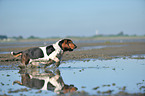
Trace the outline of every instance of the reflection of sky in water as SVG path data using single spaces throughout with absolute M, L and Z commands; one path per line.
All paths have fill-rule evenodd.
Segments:
M 82 47 L 79 49 L 77 50 L 85 50 L 98 49 L 109 47 L 119 47 L 128 46 L 126 45 L 103 45 L 101 46 L 92 46 Z
M 136 93 L 141 92 L 145 93 L 144 89 L 140 90 L 138 89 L 142 86 L 145 86 L 145 76 L 144 77 L 145 69 L 145 59 L 115 59 L 111 60 L 98 60 L 82 61 L 78 61 L 62 63 L 59 68 L 61 75 L 63 79 L 66 84 L 72 84 L 76 87 L 77 87 L 79 91 L 84 90 L 87 92 L 89 92 L 91 94 L 97 94 L 97 91 L 101 91 L 114 90 L 113 93 L 118 93 L 116 92 L 122 91 L 118 88 L 124 88 L 122 87 L 126 86 L 126 88 L 125 92 L 132 93 Z M 18 74 L 18 70 L 1 70 L 0 73 L 0 90 L 1 92 L 0 93 L 4 92 L 4 93 L 8 94 L 8 89 L 12 88 L 14 90 L 22 88 L 26 88 L 25 86 L 21 86 L 17 84 L 16 83 L 13 87 L 12 84 L 12 82 L 16 80 L 22 81 L 21 80 L 20 74 Z M 27 92 L 24 92 L 22 93 L 26 95 L 27 94 L 33 94 L 37 95 L 34 93 L 40 90 L 31 89 L 33 90 L 31 90 Z M 53 95 L 56 94 L 50 91 L 43 91 L 42 91 L 42 96 L 49 94 L 48 93 Z M 101 87 L 96 90 L 93 90 L 93 88 L 97 87 L 97 86 Z M 20 93 L 12 93 L 13 95 L 17 95 L 23 92 L 19 92 Z M 106 86 L 107 87 L 103 87 L 103 85 L 108 85 L 109 83 L 110 87 Z M 115 83 L 115 86 L 112 86 L 113 83 Z M 82 86 L 85 86 L 85 88 L 82 88 Z
M 126 86 L 127 88 L 127 92 L 132 93 L 141 92 L 143 92 L 138 89 L 141 87 L 137 86 L 137 83 L 141 83 L 143 79 L 144 81 L 145 79 L 144 75 L 145 71 L 145 60 L 141 60 L 129 59 L 128 60 L 124 59 L 114 59 L 112 60 L 105 60 L 101 61 L 99 60 L 87 62 L 78 62 L 74 64 L 72 63 L 62 65 L 59 67 L 63 66 L 80 67 L 80 69 L 70 69 L 72 68 L 65 70 L 63 68 L 61 69 L 60 69 L 63 74 L 62 75 L 64 79 L 65 80 L 70 82 L 67 83 L 72 83 L 81 89 L 81 86 L 85 86 L 87 87 L 82 90 L 88 91 L 90 93 L 94 93 L 94 95 L 96 91 L 92 90 L 94 88 L 98 86 L 100 86 L 101 87 L 97 90 L 104 91 L 108 89 L 115 90 L 115 92 L 118 92 L 116 87 L 121 87 Z M 102 87 L 102 85 L 107 84 L 113 85 L 111 84 L 115 82 L 116 86 L 106 87 Z M 85 67 L 83 71 L 81 67 Z M 80 73 L 79 70 L 82 70 Z M 144 85 L 145 87 L 145 81 L 144 84 L 142 86 Z

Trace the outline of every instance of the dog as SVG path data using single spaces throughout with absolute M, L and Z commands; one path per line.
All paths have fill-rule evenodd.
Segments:
M 27 64 L 31 64 L 32 62 L 41 61 L 39 62 L 46 61 L 48 62 L 43 64 L 47 65 L 45 67 L 49 65 L 50 65 L 55 62 L 55 67 L 58 67 L 60 65 L 60 61 L 64 52 L 68 51 L 72 51 L 78 47 L 73 43 L 73 41 L 69 39 L 62 39 L 58 41 L 54 44 L 48 46 L 40 47 L 31 48 L 24 51 L 16 52 L 18 53 L 14 52 L 11 52 L 11 54 L 15 57 L 21 56 L 21 61 L 22 65 L 27 66 Z M 34 65 L 36 64 L 34 63 L 33 63 Z
M 40 71 L 35 69 L 29 70 L 31 69 L 27 69 L 25 70 L 19 70 L 19 72 L 21 75 L 21 81 L 16 80 L 13 82 L 13 86 L 15 84 L 20 84 L 18 85 L 24 86 L 35 89 L 44 90 L 49 90 L 54 92 L 58 94 L 63 94 L 71 92 L 73 92 L 77 91 L 77 88 L 72 85 L 73 84 L 69 85 L 65 84 L 60 73 L 59 69 L 58 69 L 54 71 L 48 70 L 44 70 L 46 71 L 42 73 L 38 72 Z

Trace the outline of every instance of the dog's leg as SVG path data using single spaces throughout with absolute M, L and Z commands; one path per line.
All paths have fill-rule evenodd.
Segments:
M 44 67 L 45 69 L 48 65 L 49 66 L 55 62 L 56 62 L 54 68 L 58 67 L 60 64 L 60 60 L 56 57 L 52 59 L 50 59 L 47 63 L 47 65 L 46 63 Z
M 28 63 L 29 63 L 30 59 L 30 58 L 27 53 L 23 53 L 22 55 L 21 62 L 22 64 L 18 66 L 21 68 L 25 68 Z
M 55 67 L 59 67 L 60 63 L 60 60 L 56 57 L 55 56 L 54 60 L 56 63 L 55 62 Z
M 58 75 L 60 75 L 60 70 L 58 69 L 54 72 Z
M 25 65 L 27 65 L 29 63 L 30 59 L 31 58 L 27 55 L 29 54 L 26 54 Z
M 60 63 L 60 61 L 58 62 L 56 62 L 55 65 L 57 67 L 59 67 Z
M 51 59 L 45 64 L 44 68 L 47 68 L 45 67 L 49 66 L 55 62 Z

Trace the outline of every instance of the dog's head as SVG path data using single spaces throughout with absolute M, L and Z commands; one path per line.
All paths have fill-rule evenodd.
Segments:
M 76 48 L 78 47 L 71 41 L 73 40 L 67 39 L 63 39 L 61 40 L 60 40 L 58 44 L 63 51 L 72 51 Z
M 62 90 L 63 93 L 66 94 L 64 93 L 74 92 L 78 90 L 78 88 L 76 87 L 73 86 L 75 85 L 64 85 L 63 89 Z

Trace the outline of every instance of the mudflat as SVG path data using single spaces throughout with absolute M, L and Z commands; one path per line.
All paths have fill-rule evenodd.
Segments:
M 36 68 L 26 68 L 24 71 L 17 67 L 20 63 L 21 59 L 20 57 L 15 58 L 9 53 L 12 51 L 16 52 L 25 50 L 29 48 L 41 46 L 47 46 L 56 42 L 58 39 L 49 40 L 51 39 L 43 40 L 45 39 L 30 40 L 25 40 L 6 42 L 0 42 L 0 60 L 1 82 L 0 80 L 1 86 L 0 91 L 2 96 L 9 95 L 20 95 L 31 94 L 38 95 L 40 94 L 45 96 L 45 94 L 48 95 L 47 93 L 56 95 L 55 92 L 48 91 L 44 90 L 32 90 L 33 88 L 28 87 L 24 88 L 20 85 L 14 87 L 12 84 L 13 81 L 22 80 L 22 74 L 31 74 L 43 77 L 44 73 L 48 74 L 48 72 L 56 74 L 55 70 L 59 69 L 60 73 L 60 77 L 64 78 L 66 84 L 73 84 L 78 90 L 72 94 L 87 96 L 96 96 L 100 95 L 121 96 L 145 96 L 145 85 L 144 87 L 145 81 L 144 75 L 145 63 L 144 64 L 145 56 L 145 37 L 140 38 L 139 36 L 134 38 L 130 37 L 109 38 L 103 37 L 104 38 L 99 38 L 91 39 L 93 38 L 78 39 L 74 38 L 72 39 L 78 48 L 71 52 L 65 52 L 63 56 L 61 64 L 59 68 L 45 69 L 40 67 Z M 67 94 L 71 95 L 72 93 Z
M 89 42 L 85 42 L 85 39 L 84 42 L 78 42 L 76 43 L 77 47 L 77 49 L 71 52 L 65 52 L 63 56 L 62 61 L 73 60 L 80 60 L 88 58 L 89 59 L 93 58 L 98 59 L 98 58 L 105 59 L 111 59 L 117 56 L 129 56 L 137 54 L 145 54 L 145 43 L 144 41 L 140 41 L 136 42 L 134 41 L 140 39 L 139 37 L 138 39 L 134 39 L 133 42 L 121 42 L 123 41 L 117 42 L 111 42 L 107 40 L 103 42 L 92 42 L 94 43 Z M 18 44 L 13 42 L 13 43 L 8 44 L 2 43 L 0 46 L 0 52 L 7 52 L 7 54 L 0 54 L 0 65 L 16 65 L 20 63 L 20 57 L 16 58 L 15 58 L 9 53 L 12 51 L 16 51 L 16 52 L 28 49 L 29 48 L 39 46 L 37 43 L 34 43 L 32 46 L 29 42 L 28 45 L 26 41 L 25 40 L 26 43 L 22 45 L 21 44 L 21 43 L 18 46 Z M 75 41 L 79 41 L 81 40 L 77 40 Z M 25 42 L 23 41 L 19 41 L 21 42 Z M 91 41 L 91 39 L 88 40 Z M 145 39 L 145 38 L 141 38 L 144 39 Z M 115 40 L 117 40 L 116 38 Z M 55 40 L 54 41 L 55 43 Z

